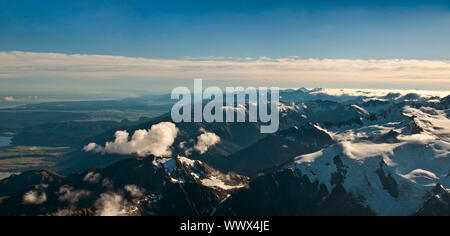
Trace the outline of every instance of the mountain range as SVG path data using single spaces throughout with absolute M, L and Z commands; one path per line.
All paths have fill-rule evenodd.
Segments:
M 248 216 L 259 215 L 450 215 L 450 96 L 434 96 L 421 93 L 367 92 L 359 91 L 345 94 L 329 93 L 321 89 L 303 89 L 281 91 L 280 98 L 280 131 L 273 134 L 260 134 L 260 123 L 173 123 L 168 114 L 142 123 L 113 127 L 99 135 L 76 141 L 85 145 L 69 154 L 58 167 L 56 172 L 48 170 L 34 170 L 0 180 L 0 215 L 218 215 Z M 127 139 L 120 139 L 125 133 Z

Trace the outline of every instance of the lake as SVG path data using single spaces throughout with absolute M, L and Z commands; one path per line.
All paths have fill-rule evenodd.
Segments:
M 10 137 L 0 136 L 0 147 L 6 147 L 11 145 L 11 143 L 12 137 Z

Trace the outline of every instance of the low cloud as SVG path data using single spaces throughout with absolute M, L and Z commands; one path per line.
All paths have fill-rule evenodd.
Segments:
M 46 202 L 47 200 L 47 196 L 45 192 L 38 193 L 40 192 L 36 191 L 33 190 L 28 192 L 23 196 L 24 204 L 36 205 L 40 205 Z
M 69 208 L 70 209 L 61 209 L 57 211 L 52 215 L 56 216 L 73 216 L 75 211 L 74 210 Z
M 101 194 L 99 200 L 98 198 L 95 204 L 96 210 L 96 215 L 99 216 L 118 216 L 123 215 L 124 212 L 122 210 L 125 204 L 125 201 L 122 196 L 115 193 L 104 193 L 102 194 Z
M 13 97 L 11 96 L 7 97 L 5 97 L 4 96 L 3 101 L 8 102 L 13 102 L 17 100 Z
M 100 153 L 104 152 L 104 148 L 101 146 L 95 143 L 90 143 L 84 147 L 83 150 L 83 151 L 87 152 Z
M 82 198 L 86 197 L 90 195 L 90 192 L 86 190 L 74 190 L 74 188 L 70 186 L 65 185 L 60 188 L 58 193 L 60 194 L 59 199 L 61 201 L 65 201 L 70 203 L 71 204 L 76 204 Z
M 144 194 L 144 190 L 135 185 L 127 185 L 124 187 L 126 191 L 130 193 L 131 196 L 136 197 L 142 197 Z
M 196 150 L 202 154 L 202 155 L 207 152 L 209 148 L 215 145 L 221 141 L 220 137 L 218 136 L 214 133 L 205 131 L 206 130 L 202 130 L 203 133 L 197 138 L 197 143 L 194 147 L 195 151 Z
M 59 201 L 63 202 L 67 202 L 69 203 L 68 208 L 64 209 L 57 209 L 59 210 L 52 214 L 58 216 L 69 216 L 76 215 L 76 211 L 77 211 L 76 205 L 80 200 L 81 199 L 87 197 L 91 195 L 91 192 L 86 190 L 75 190 L 73 186 L 65 185 L 61 187 L 60 188 L 58 192 L 59 196 Z
M 130 139 L 128 131 L 117 131 L 115 134 L 115 142 L 107 142 L 104 147 L 101 146 L 95 143 L 90 143 L 82 149 L 87 152 L 117 154 L 127 155 L 134 154 L 143 157 L 151 155 L 159 157 L 166 157 L 172 154 L 171 148 L 179 132 L 178 128 L 172 122 L 162 122 L 151 127 L 150 130 L 137 130 Z
M 112 189 L 114 188 L 114 184 L 113 181 L 110 180 L 106 178 L 102 180 L 102 186 L 106 188 L 111 190 Z
M 0 98 L 0 102 L 28 102 L 30 101 L 39 99 L 39 97 L 37 96 L 30 96 L 17 98 L 12 96 L 8 96 L 6 97 Z
M 96 184 L 97 182 L 98 184 L 101 178 L 101 175 L 98 173 L 92 172 L 88 172 L 90 173 L 87 173 L 85 177 L 84 176 L 83 181 L 90 183 Z

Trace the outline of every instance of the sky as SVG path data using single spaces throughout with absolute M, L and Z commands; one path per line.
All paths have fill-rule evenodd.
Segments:
M 355 1 L 277 1 L 261 0 L 257 1 L 171 0 L 160 1 L 88 0 L 0 0 L 0 91 L 63 91 L 69 88 L 85 92 L 89 89 L 100 90 L 136 89 L 145 90 L 170 90 L 171 86 L 184 85 L 194 78 L 200 78 L 223 85 L 240 83 L 244 85 L 265 85 L 285 87 L 329 87 L 419 89 L 450 89 L 450 1 L 403 1 L 399 0 Z

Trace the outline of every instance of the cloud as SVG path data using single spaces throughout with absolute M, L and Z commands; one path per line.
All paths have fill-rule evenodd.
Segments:
M 84 146 L 83 151 L 87 152 L 100 153 L 104 152 L 104 148 L 101 146 L 95 143 L 89 143 L 88 145 Z
M 59 201 L 64 202 L 68 202 L 69 204 L 68 208 L 64 209 L 59 209 L 54 213 L 53 214 L 57 216 L 68 216 L 75 215 L 76 213 L 76 205 L 79 201 L 81 199 L 87 197 L 91 195 L 91 192 L 90 192 L 86 190 L 76 190 L 71 186 L 65 185 L 61 187 L 60 188 L 58 192 L 59 196 Z
M 113 181 L 110 180 L 106 178 L 102 180 L 102 186 L 108 189 L 112 189 L 114 188 L 114 184 Z
M 363 97 L 371 99 L 376 99 L 382 101 L 386 99 L 386 95 L 394 93 L 398 94 L 399 96 L 393 99 L 401 99 L 403 96 L 408 95 L 415 94 L 424 99 L 429 99 L 436 96 L 441 97 L 448 96 L 449 92 L 448 91 L 428 90 L 416 90 L 418 89 L 411 90 L 403 89 L 399 90 L 393 89 L 336 89 L 325 88 L 315 91 L 310 91 L 310 94 L 315 95 L 328 95 L 336 98 L 337 99 L 341 98 L 343 99 L 347 98 L 348 99 L 354 99 L 358 97 Z
M 16 101 L 14 97 L 10 96 L 9 97 L 5 97 L 4 96 L 3 101 L 8 102 L 12 102 Z
M 101 146 L 94 143 L 90 143 L 82 149 L 87 152 L 104 153 L 128 155 L 132 154 L 136 154 L 143 157 L 151 155 L 159 157 L 166 157 L 172 154 L 170 148 L 173 144 L 179 132 L 178 128 L 172 122 L 162 122 L 151 127 L 150 130 L 136 130 L 130 140 L 128 131 L 117 131 L 115 134 L 115 142 L 107 142 L 104 147 Z
M 45 192 L 40 193 L 36 191 L 33 190 L 28 192 L 23 196 L 24 204 L 39 205 L 40 205 L 47 201 L 47 196 Z
M 207 152 L 209 148 L 215 145 L 221 141 L 220 137 L 213 133 L 202 130 L 203 134 L 202 134 L 197 138 L 198 140 L 197 144 L 193 148 L 201 153 L 199 154 L 203 154 Z
M 144 194 L 144 190 L 135 185 L 127 185 L 123 188 L 125 188 L 125 190 L 129 192 L 131 196 L 136 197 L 142 197 Z
M 73 216 L 74 214 L 74 210 L 70 208 L 68 209 L 61 209 L 54 213 L 53 215 L 56 216 Z
M 61 201 L 65 201 L 70 203 L 71 204 L 75 204 L 82 198 L 86 197 L 90 195 L 90 192 L 86 190 L 74 190 L 74 188 L 66 185 L 61 187 L 60 188 L 58 192 L 60 194 L 59 199 Z
M 163 79 L 183 79 L 202 78 L 212 80 L 233 80 L 237 81 L 248 80 L 256 82 L 267 81 L 285 81 L 321 84 L 330 83 L 359 83 L 374 84 L 384 83 L 388 86 L 409 83 L 416 85 L 428 85 L 432 82 L 437 89 L 450 89 L 450 61 L 444 60 L 409 60 L 397 59 L 375 60 L 321 59 L 301 59 L 293 57 L 285 58 L 248 58 L 244 60 L 240 58 L 219 58 L 213 57 L 192 59 L 187 57 L 177 60 L 171 60 L 125 57 L 121 56 L 71 54 L 20 52 L 13 52 L 0 52 L 0 78 L 82 78 L 111 79 L 130 78 Z
M 118 216 L 123 215 L 123 214 L 122 210 L 125 204 L 125 202 L 122 196 L 115 193 L 104 193 L 102 194 L 101 194 L 99 200 L 98 198 L 95 204 L 96 210 L 96 215 L 101 216 Z
M 18 98 L 16 98 L 12 96 L 8 96 L 1 99 L 0 98 L 0 102 L 26 102 L 39 99 L 39 97 L 37 96 L 30 96 Z
M 96 184 L 97 182 L 98 184 L 101 178 L 101 175 L 98 173 L 92 172 L 88 172 L 90 173 L 87 173 L 85 177 L 84 176 L 83 181 L 90 183 Z

